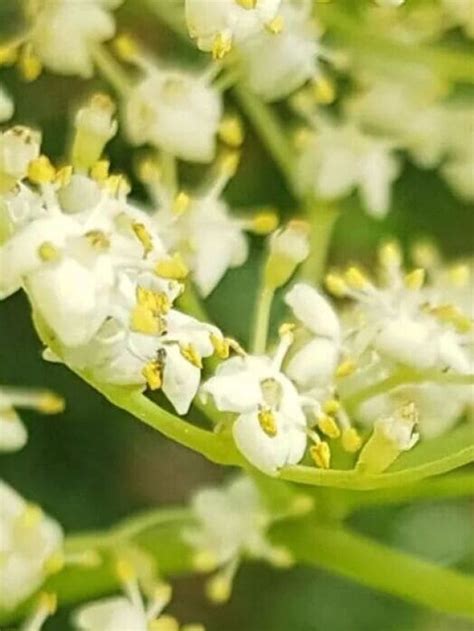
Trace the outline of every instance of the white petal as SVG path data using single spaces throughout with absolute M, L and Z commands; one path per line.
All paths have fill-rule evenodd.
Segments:
M 290 291 L 285 295 L 285 302 L 289 305 L 297 319 L 310 331 L 316 335 L 325 336 L 335 340 L 339 338 L 340 334 L 340 325 L 338 316 L 327 299 L 314 288 L 307 284 L 303 283 L 298 283 L 292 287 Z
M 74 617 L 74 621 L 77 628 L 81 631 L 118 631 L 118 629 L 133 631 L 147 631 L 147 622 L 145 614 L 131 604 L 131 603 L 126 597 L 116 597 L 98 601 L 81 607 L 76 613 Z
M 297 383 L 300 387 L 307 388 L 327 385 L 333 376 L 339 360 L 340 353 L 339 348 L 333 341 L 322 338 L 317 338 L 304 345 L 290 360 L 285 370 L 289 377 Z
M 250 371 L 242 370 L 243 371 L 228 375 L 218 375 L 211 378 L 204 384 L 203 391 L 211 395 L 218 410 L 238 413 L 245 412 L 249 412 L 257 407 L 261 400 L 262 395 L 259 381 L 255 377 Z
M 0 451 L 15 451 L 20 449 L 27 443 L 27 432 L 25 427 L 20 418 L 14 410 L 10 409 L 11 410 L 0 410 Z
M 432 367 L 436 361 L 436 348 L 433 342 L 431 331 L 425 324 L 408 318 L 401 317 L 397 319 L 390 320 L 383 325 L 383 329 L 378 335 L 374 342 L 376 349 L 381 353 L 392 359 L 413 367 L 424 369 Z
M 171 345 L 166 347 L 166 355 L 162 389 L 164 393 L 179 414 L 186 414 L 199 387 L 201 374 L 200 369 L 184 358 L 177 345 Z

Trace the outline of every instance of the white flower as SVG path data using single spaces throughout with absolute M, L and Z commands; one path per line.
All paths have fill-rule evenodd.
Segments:
M 239 58 L 243 65 L 244 80 L 254 92 L 268 101 L 272 101 L 284 98 L 293 92 L 310 79 L 315 78 L 318 73 L 318 57 L 321 53 L 321 47 L 318 40 L 319 34 L 318 29 L 311 19 L 311 6 L 308 2 L 297 0 L 286 0 L 282 3 L 281 14 L 284 20 L 284 27 L 281 33 L 276 36 L 267 30 L 247 39 L 238 46 Z
M 50 391 L 5 387 L 0 387 L 0 451 L 14 451 L 20 449 L 26 444 L 27 438 L 27 432 L 15 408 L 30 408 L 46 414 L 54 414 L 62 411 L 64 407 L 64 403 L 62 399 Z
M 226 485 L 225 489 L 213 488 L 204 489 L 195 494 L 192 500 L 192 509 L 198 523 L 183 530 L 183 539 L 194 549 L 196 568 L 204 571 L 219 568 L 219 572 L 208 582 L 209 595 L 215 600 L 226 600 L 230 594 L 233 579 L 243 557 L 255 559 L 264 559 L 276 565 L 284 565 L 290 563 L 290 557 L 286 551 L 271 544 L 267 537 L 267 531 L 274 518 L 265 507 L 253 482 L 247 477 L 239 476 Z
M 11 610 L 32 594 L 43 582 L 47 576 L 49 569 L 58 564 L 62 549 L 63 535 L 60 526 L 50 518 L 44 515 L 39 507 L 29 504 L 6 483 L 0 480 L 0 558 L 0 607 Z
M 282 466 L 295 464 L 301 460 L 306 448 L 306 421 L 298 393 L 294 385 L 281 371 L 281 364 L 291 342 L 292 334 L 283 336 L 276 354 L 273 360 L 264 356 L 253 356 L 235 357 L 224 362 L 218 368 L 216 374 L 203 385 L 203 392 L 212 396 L 218 410 L 236 414 L 237 418 L 233 425 L 233 434 L 237 447 L 252 464 L 264 472 L 274 476 Z
M 292 287 L 285 297 L 285 301 L 291 308 L 295 317 L 299 320 L 310 337 L 305 336 L 304 340 L 301 345 L 292 356 L 285 369 L 288 376 L 302 388 L 317 387 L 326 387 L 333 377 L 339 361 L 341 349 L 341 330 L 338 317 L 334 310 L 325 297 L 312 287 L 306 284 L 298 283 Z
M 278 30 L 273 22 L 277 17 L 281 0 L 221 0 L 217 2 L 213 0 L 186 0 L 185 5 L 186 17 L 189 33 L 197 42 L 198 47 L 205 51 L 212 51 L 215 58 L 222 58 L 231 48 L 234 42 L 242 42 L 247 38 L 263 30 L 266 26 Z
M 150 143 L 184 160 L 200 162 L 210 162 L 214 157 L 216 146 L 216 136 L 222 112 L 222 102 L 220 93 L 210 85 L 209 78 L 205 73 L 198 74 L 179 70 L 168 70 L 147 66 L 147 76 L 131 92 L 126 103 L 125 124 L 128 135 L 134 144 Z
M 389 209 L 391 193 L 391 186 L 399 171 L 397 159 L 393 156 L 391 143 L 386 140 L 365 134 L 351 122 L 336 124 L 325 122 L 318 127 L 318 131 L 307 138 L 299 154 L 296 170 L 297 182 L 301 193 L 313 193 L 317 198 L 333 199 L 349 195 L 354 188 L 358 188 L 365 208 L 368 213 L 376 217 L 383 217 Z
M 0 134 L 0 193 L 7 191 L 14 186 L 16 182 L 22 179 L 26 176 L 29 163 L 38 157 L 41 138 L 40 134 L 28 128 L 19 126 L 14 127 L 5 131 Z
M 35 54 L 48 69 L 61 74 L 76 74 L 87 79 L 93 75 L 94 65 L 93 58 L 94 46 L 113 37 L 115 30 L 115 24 L 110 12 L 121 4 L 122 0 L 30 0 L 27 4 L 27 11 L 32 24 L 29 34 L 29 42 Z
M 12 117 L 14 110 L 14 104 L 11 98 L 0 83 L 0 122 L 6 121 Z

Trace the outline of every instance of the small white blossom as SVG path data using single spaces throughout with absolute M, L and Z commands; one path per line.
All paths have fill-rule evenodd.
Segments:
M 210 162 L 214 157 L 216 149 L 216 136 L 222 112 L 222 100 L 219 91 L 211 86 L 209 78 L 206 73 L 197 74 L 181 70 L 161 69 L 148 64 L 146 77 L 133 88 L 126 102 L 126 109 L 124 119 L 126 131 L 134 144 L 150 143 L 181 159 L 198 162 Z
M 4 192 L 4 188 L 7 190 L 13 186 L 16 182 L 22 179 L 26 176 L 29 163 L 38 157 L 39 153 L 41 137 L 39 133 L 25 127 L 17 126 L 5 131 L 0 134 L 0 192 Z
M 32 26 L 27 39 L 34 53 L 45 67 L 60 74 L 76 74 L 85 78 L 92 77 L 94 68 L 93 54 L 95 46 L 113 37 L 115 30 L 115 22 L 110 12 L 121 4 L 123 0 L 27 0 L 26 10 Z
M 60 526 L 52 519 L 44 515 L 40 508 L 28 503 L 5 482 L 0 481 L 0 555 L 2 560 L 0 564 L 0 607 L 11 610 L 37 590 L 46 578 L 49 570 L 58 565 L 62 551 L 63 535 Z

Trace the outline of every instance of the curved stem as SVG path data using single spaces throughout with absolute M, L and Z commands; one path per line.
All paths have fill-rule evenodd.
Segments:
M 98 69 L 106 80 L 115 90 L 120 96 L 126 96 L 129 92 L 132 86 L 132 84 L 128 76 L 121 67 L 109 53 L 104 46 L 96 46 L 93 50 L 93 58 Z

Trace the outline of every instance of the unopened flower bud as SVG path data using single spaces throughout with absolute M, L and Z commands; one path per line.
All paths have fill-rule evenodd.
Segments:
M 87 170 L 95 164 L 100 158 L 106 143 L 117 133 L 117 123 L 114 119 L 115 106 L 111 99 L 106 95 L 102 94 L 96 94 L 91 99 L 89 103 L 78 111 L 75 120 L 75 127 L 76 131 L 72 149 L 72 161 L 76 169 Z
M 270 239 L 270 250 L 265 269 L 265 282 L 266 286 L 272 289 L 276 289 L 287 283 L 295 271 L 298 265 L 306 259 L 309 253 L 308 224 L 302 221 L 291 221 L 286 227 L 274 233 Z
M 16 126 L 0 134 L 0 192 L 5 192 L 11 189 L 16 183 L 27 175 L 29 164 L 39 156 L 41 137 L 39 133 L 26 127 Z

